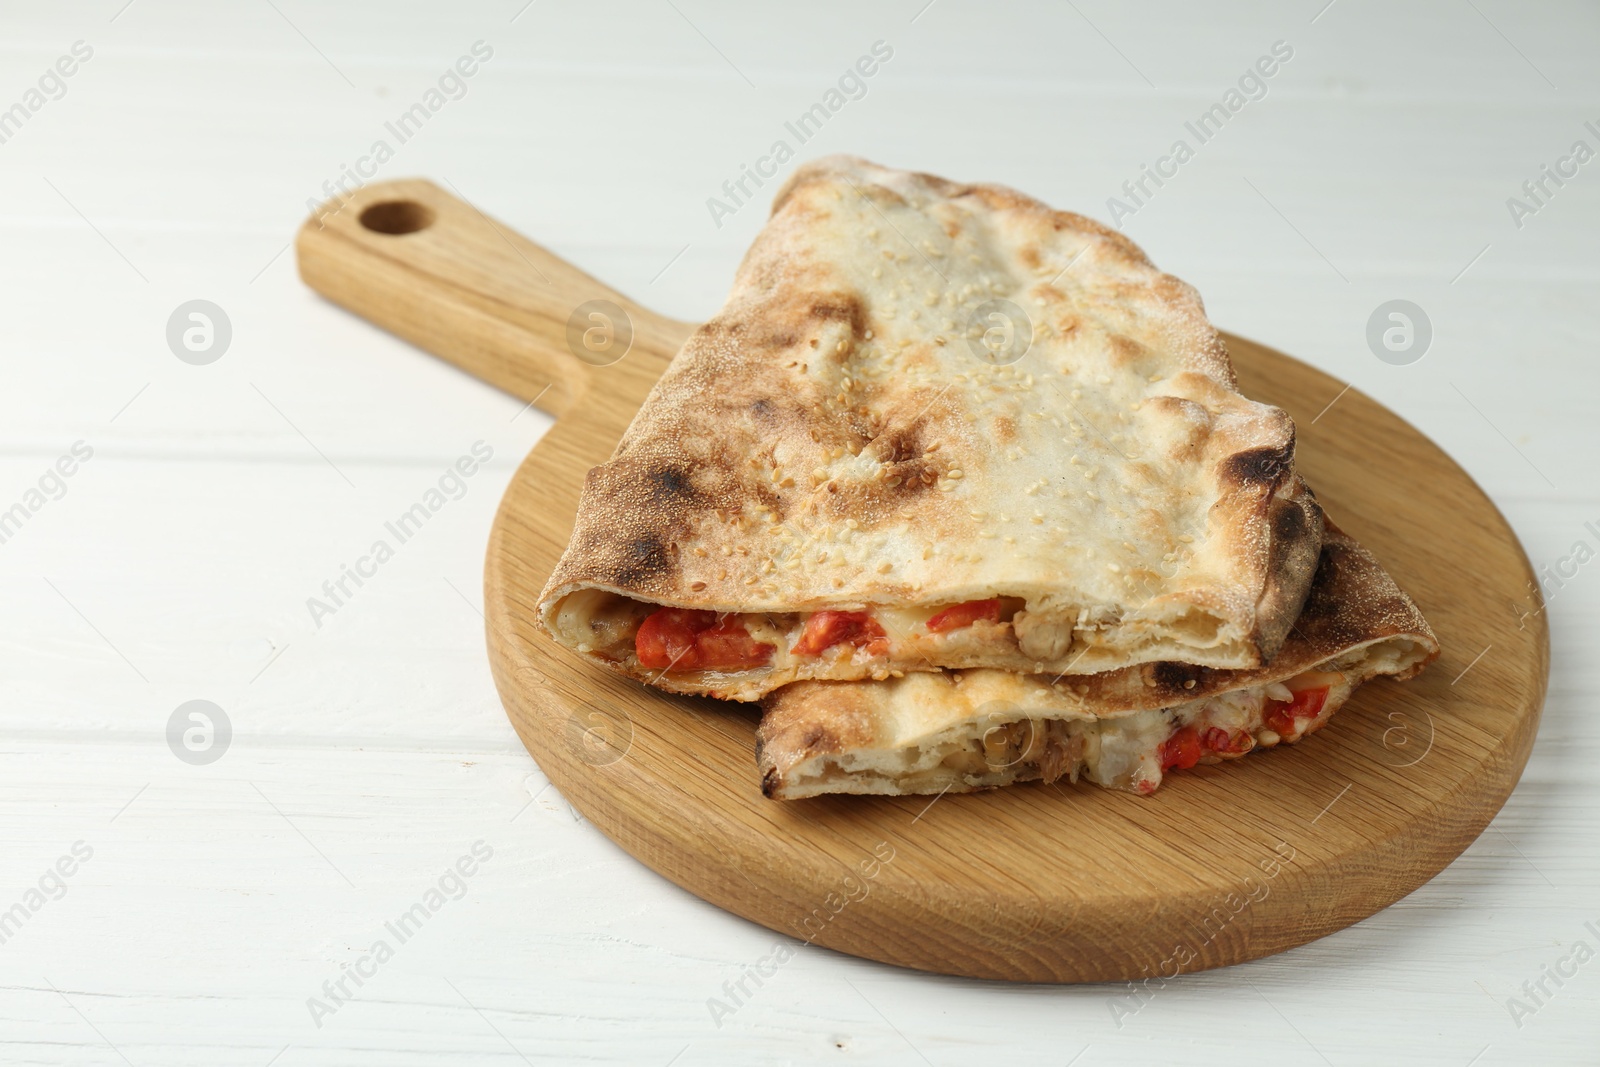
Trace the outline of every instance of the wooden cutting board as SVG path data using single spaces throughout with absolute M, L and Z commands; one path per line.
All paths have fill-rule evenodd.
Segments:
M 581 813 L 640 861 L 704 899 L 798 941 L 913 968 L 974 977 L 1056 982 L 1149 980 L 1269 955 L 1332 933 L 1384 908 L 1432 878 L 1482 831 L 1515 786 L 1532 746 L 1548 678 L 1548 632 L 1530 565 L 1502 516 L 1462 469 L 1402 419 L 1341 382 L 1262 345 L 1227 337 L 1245 393 L 1285 408 L 1298 422 L 1300 466 L 1332 517 L 1374 551 L 1429 616 L 1445 649 L 1442 658 L 1412 683 L 1371 682 L 1322 731 L 1298 745 L 1173 775 L 1152 798 L 1084 786 L 1031 784 L 982 794 L 900 798 L 829 797 L 789 804 L 762 798 L 753 756 L 754 707 L 664 694 L 606 673 L 562 649 L 535 627 L 536 599 L 567 541 L 585 472 L 608 457 L 643 398 L 693 327 L 640 307 L 428 181 L 371 184 L 303 226 L 296 244 L 302 279 L 331 300 L 558 418 L 519 469 L 500 507 L 486 555 L 485 600 L 491 666 L 510 719 L 542 770 Z

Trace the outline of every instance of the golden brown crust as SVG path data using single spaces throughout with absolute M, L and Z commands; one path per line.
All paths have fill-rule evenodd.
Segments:
M 800 168 L 777 196 L 772 217 L 745 257 L 726 307 L 696 332 L 649 395 L 611 460 L 588 473 L 572 540 L 541 597 L 540 621 L 570 648 L 584 644 L 557 619 L 565 597 L 596 589 L 656 605 L 754 613 L 938 604 L 1002 595 L 1024 598 L 1030 612 L 1094 619 L 1098 645 L 1064 647 L 1048 657 L 1029 647 L 1006 659 L 880 664 L 897 670 L 972 665 L 1091 673 L 1161 658 L 1242 668 L 1270 658 L 1302 601 L 1321 534 L 1320 513 L 1293 472 L 1294 428 L 1285 412 L 1241 398 L 1226 350 L 1191 287 L 1158 271 L 1125 236 L 1000 186 L 965 185 L 834 156 Z M 861 677 L 838 665 L 724 674 L 646 671 L 628 656 L 586 651 L 608 667 L 667 688 L 750 699 L 799 677 Z M 1034 343 L 1015 364 L 985 362 L 967 342 L 987 319 L 973 316 L 994 298 L 1025 307 Z
M 1181 705 L 1233 691 L 1286 680 L 1308 670 L 1335 667 L 1345 674 L 1350 690 L 1379 673 L 1403 680 L 1414 676 L 1439 654 L 1438 640 L 1416 606 L 1365 548 L 1329 522 L 1310 594 L 1283 647 L 1269 667 L 1229 671 L 1168 662 L 1141 665 L 1099 675 L 1058 679 L 1016 676 L 988 670 L 921 674 L 884 682 L 814 682 L 791 684 L 767 696 L 757 738 L 757 758 L 767 796 L 782 796 L 824 756 L 896 752 L 1005 705 L 1044 718 L 1110 718 Z

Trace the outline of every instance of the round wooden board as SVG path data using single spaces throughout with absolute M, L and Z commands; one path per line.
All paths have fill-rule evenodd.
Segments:
M 1060 782 L 938 798 L 831 797 L 787 804 L 763 798 L 754 764 L 754 707 L 664 694 L 607 673 L 559 647 L 534 625 L 536 599 L 567 541 L 585 471 L 603 461 L 690 327 L 653 315 L 427 184 L 369 185 L 356 200 L 421 200 L 433 213 L 417 233 L 373 235 L 353 223 L 357 210 L 301 231 L 301 273 L 318 291 L 521 396 L 561 386 L 540 404 L 563 415 L 518 470 L 498 513 L 486 557 L 486 609 L 492 670 L 512 722 L 542 770 L 587 818 L 641 862 L 706 900 L 791 938 L 902 966 L 971 977 L 1058 982 L 1144 979 L 1255 959 L 1337 931 L 1400 899 L 1435 875 L 1482 831 L 1514 787 L 1532 747 L 1548 673 L 1548 638 L 1531 569 L 1509 526 L 1466 473 L 1410 425 L 1362 394 L 1288 356 L 1229 336 L 1244 393 L 1286 408 L 1299 425 L 1299 465 L 1331 517 L 1376 554 L 1434 624 L 1445 652 L 1418 680 L 1370 683 L 1321 731 L 1300 744 L 1174 775 L 1151 798 Z M 635 338 L 626 357 L 609 367 L 585 367 L 553 345 L 573 307 L 594 297 L 618 302 L 631 318 Z

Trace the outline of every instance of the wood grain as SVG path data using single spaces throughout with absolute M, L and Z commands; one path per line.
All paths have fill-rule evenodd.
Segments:
M 558 648 L 534 627 L 536 597 L 566 542 L 585 470 L 604 460 L 690 326 L 651 314 L 425 181 L 366 186 L 339 211 L 308 222 L 296 243 L 303 278 L 334 301 L 562 418 L 524 462 L 503 500 L 487 552 L 484 594 L 491 664 L 510 718 L 540 767 L 577 808 L 636 858 L 708 901 L 787 935 L 876 960 L 942 973 L 1031 981 L 1139 980 L 1258 958 L 1323 936 L 1376 912 L 1426 882 L 1478 836 L 1513 788 L 1531 749 L 1548 676 L 1548 638 L 1528 562 L 1506 522 L 1469 477 L 1435 445 L 1379 404 L 1298 361 L 1236 337 L 1227 338 L 1247 394 L 1285 407 L 1299 423 L 1300 465 L 1332 516 L 1378 555 L 1428 614 L 1445 648 L 1443 658 L 1413 683 L 1367 685 L 1324 731 L 1295 747 L 1174 776 L 1150 799 L 1080 786 L 1031 786 L 943 799 L 834 797 L 787 805 L 762 799 L 753 764 L 753 709 L 666 695 L 611 676 Z M 592 366 L 568 350 L 565 326 L 573 308 L 593 298 L 614 301 L 634 326 L 633 348 L 612 366 Z M 426 205 L 432 223 L 409 234 L 378 233 L 360 224 L 367 207 L 396 200 Z

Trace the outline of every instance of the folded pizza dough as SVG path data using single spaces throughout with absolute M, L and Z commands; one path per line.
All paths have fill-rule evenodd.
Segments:
M 540 621 L 559 642 L 613 669 L 670 690 L 749 700 L 794 680 L 888 678 L 893 672 L 961 668 L 1086 675 L 1159 660 L 1238 670 L 1264 664 L 1278 651 L 1310 584 L 1321 540 L 1321 511 L 1294 472 L 1294 426 L 1283 410 L 1241 397 L 1227 352 L 1193 288 L 1157 270 L 1126 237 L 1000 186 L 966 185 L 834 156 L 800 168 L 775 199 L 772 217 L 746 255 L 725 308 L 694 333 L 645 401 L 611 459 L 588 473 L 570 544 L 540 598 Z
M 766 697 L 756 750 L 764 791 L 770 798 L 795 799 L 830 793 L 898 795 L 972 791 L 1023 781 L 1085 778 L 1099 785 L 1148 793 L 1155 791 L 1165 771 L 1232 758 L 1299 738 L 1320 728 L 1360 684 L 1377 675 L 1411 678 L 1438 654 L 1438 641 L 1417 608 L 1365 549 L 1329 523 L 1314 585 L 1293 632 L 1269 668 L 1221 672 L 1161 662 L 1088 678 L 1025 676 L 990 670 L 914 673 L 886 682 L 807 682 L 786 687 Z

